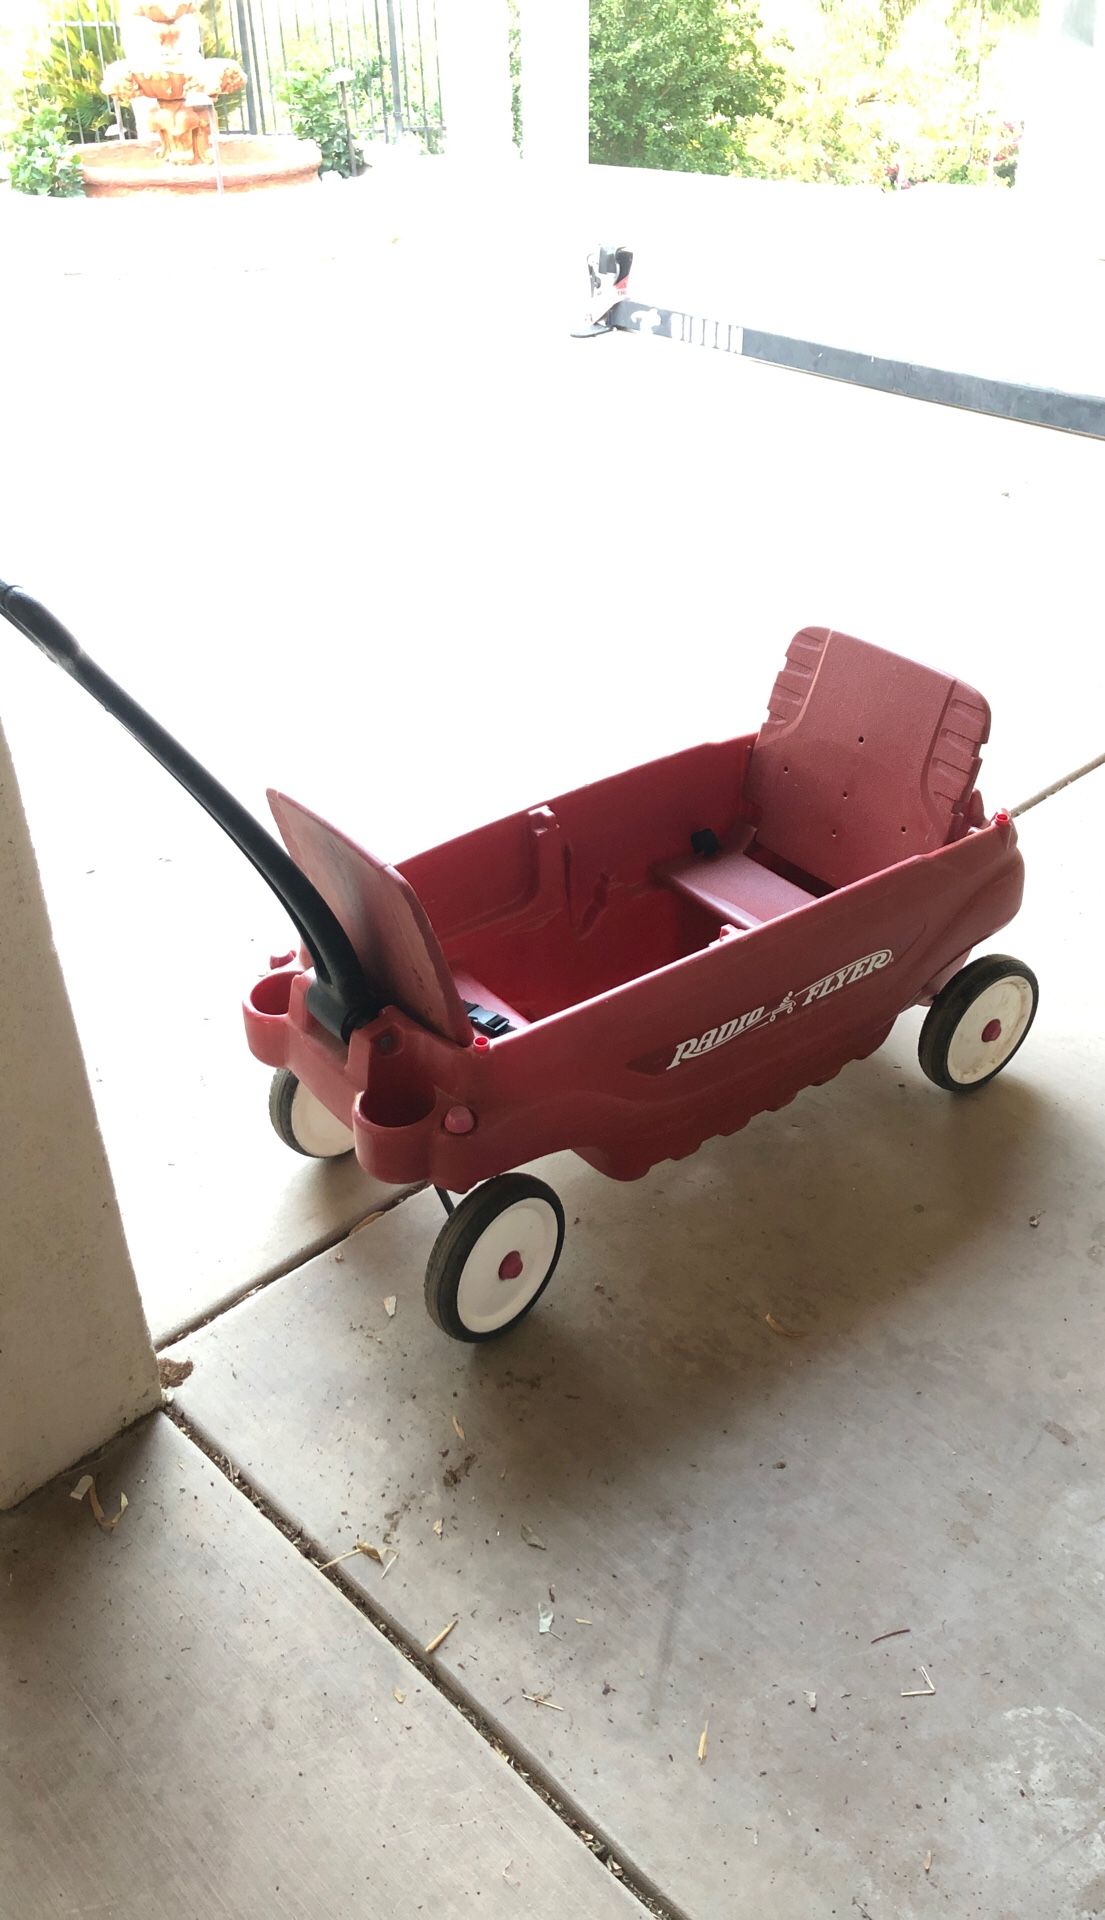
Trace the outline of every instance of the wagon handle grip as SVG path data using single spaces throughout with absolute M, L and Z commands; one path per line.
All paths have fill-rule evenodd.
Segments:
M 294 923 L 312 960 L 316 977 L 306 996 L 310 1011 L 328 1031 L 344 1041 L 355 1028 L 375 1018 L 384 1005 L 378 994 L 373 992 L 349 937 L 325 900 L 281 844 L 226 789 L 84 651 L 54 614 L 21 588 L 0 582 L 0 609 L 6 618 L 113 716 L 163 766 L 225 832 L 270 887 Z

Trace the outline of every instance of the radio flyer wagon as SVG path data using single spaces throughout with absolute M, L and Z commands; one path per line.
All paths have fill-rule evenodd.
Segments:
M 903 1009 L 926 1003 L 920 1065 L 936 1085 L 959 1094 L 983 1086 L 1009 1063 L 1033 1023 L 1039 989 L 1031 970 L 1006 954 L 968 960 L 973 949 L 1013 918 L 1021 902 L 1024 869 L 1010 815 L 987 816 L 975 784 L 990 717 L 985 700 L 964 682 L 827 628 L 805 628 L 791 643 L 760 731 L 691 748 L 517 813 L 392 867 L 287 795 L 268 795 L 283 847 L 79 648 L 53 614 L 18 588 L 0 586 L 3 614 L 120 720 L 223 827 L 276 893 L 298 930 L 303 948 L 250 987 L 243 1006 L 248 1046 L 273 1071 L 270 1116 L 287 1145 L 320 1158 L 353 1150 L 366 1172 L 395 1185 L 434 1184 L 449 1214 L 427 1262 L 426 1304 L 443 1331 L 463 1341 L 486 1341 L 519 1322 L 549 1283 L 564 1243 L 564 1212 L 552 1188 L 516 1167 L 568 1147 L 605 1175 L 628 1181 L 785 1103 L 881 1046 Z

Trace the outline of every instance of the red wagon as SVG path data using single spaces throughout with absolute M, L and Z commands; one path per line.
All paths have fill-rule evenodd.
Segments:
M 1039 989 L 1030 968 L 1004 954 L 967 962 L 971 951 L 1018 912 L 1024 872 L 1011 817 L 986 817 L 975 783 L 990 722 L 986 701 L 964 682 L 826 628 L 807 628 L 792 641 L 760 732 L 693 748 L 526 810 L 391 867 L 286 795 L 269 794 L 283 847 L 86 656 L 49 612 L 17 588 L 1 589 L 3 613 L 113 712 L 229 832 L 280 897 L 304 940 L 298 960 L 268 973 L 249 991 L 244 1008 L 248 1045 L 275 1072 L 269 1111 L 283 1140 L 320 1158 L 353 1150 L 367 1172 L 396 1185 L 434 1184 L 449 1215 L 428 1259 L 426 1301 L 437 1324 L 459 1340 L 488 1340 L 520 1321 L 550 1281 L 564 1241 L 564 1209 L 545 1182 L 508 1169 L 566 1147 L 612 1178 L 637 1179 L 660 1159 L 684 1156 L 877 1049 L 904 1008 L 927 1003 L 919 1060 L 934 1083 L 957 1093 L 982 1086 L 1010 1061 L 1033 1022 Z

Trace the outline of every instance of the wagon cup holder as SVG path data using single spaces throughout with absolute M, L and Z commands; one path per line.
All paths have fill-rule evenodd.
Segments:
M 290 1006 L 293 985 L 299 971 L 286 968 L 266 975 L 256 983 L 249 993 L 248 1005 L 253 1014 L 271 1018 L 281 1018 L 287 1014 Z
M 437 1091 L 430 1083 L 402 1084 L 397 1082 L 387 1086 L 372 1086 L 357 1098 L 354 1113 L 355 1124 L 368 1130 L 409 1131 L 422 1128 L 434 1113 L 437 1102 Z
M 288 1016 L 298 980 L 305 983 L 302 969 L 290 967 L 282 970 L 270 972 L 254 983 L 242 1004 L 248 1046 L 254 1056 L 269 1066 L 280 1068 L 287 1064 L 288 1032 Z
M 435 1126 L 438 1093 L 430 1082 L 419 1079 L 412 1081 L 389 1075 L 386 1080 L 381 1075 L 355 1101 L 352 1114 L 355 1148 L 358 1162 L 377 1178 L 398 1186 L 423 1179 L 427 1136 Z

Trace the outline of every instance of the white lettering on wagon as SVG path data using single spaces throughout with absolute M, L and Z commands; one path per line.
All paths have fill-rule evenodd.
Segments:
M 702 1033 L 678 1043 L 667 1070 L 713 1051 L 756 1027 L 772 1025 L 780 1016 L 788 1016 L 797 1009 L 811 1005 L 887 966 L 894 958 L 890 949 L 879 949 L 840 968 L 804 988 L 787 992 L 777 1006 L 769 1013 L 763 1005 L 750 1010 Z

